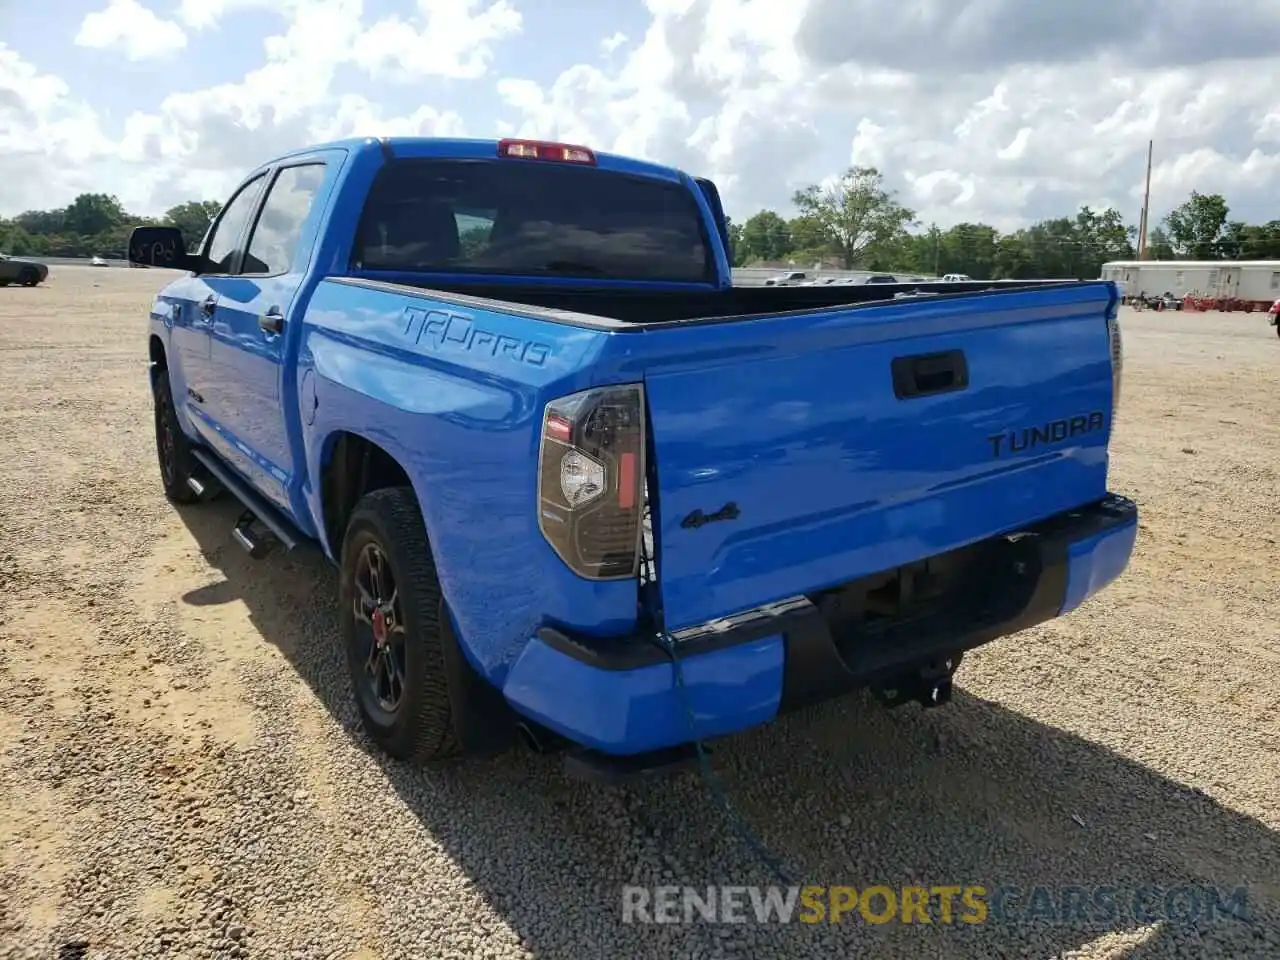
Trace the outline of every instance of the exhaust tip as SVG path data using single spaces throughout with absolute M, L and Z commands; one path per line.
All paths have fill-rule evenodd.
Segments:
M 535 753 L 539 754 L 544 753 L 544 749 L 537 735 L 527 723 L 518 723 L 516 729 L 520 741 L 526 748 Z
M 565 746 L 565 741 L 553 733 L 534 724 L 526 722 L 521 722 L 516 725 L 517 734 L 520 741 L 527 749 L 536 754 L 545 755 L 557 752 Z

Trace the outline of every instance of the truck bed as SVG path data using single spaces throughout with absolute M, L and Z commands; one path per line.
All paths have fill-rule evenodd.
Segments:
M 404 286 L 430 292 L 432 296 L 475 298 L 485 308 L 508 303 L 579 315 L 552 319 L 604 327 L 626 324 L 651 325 L 698 320 L 735 319 L 892 301 L 897 293 L 931 293 L 930 299 L 1036 288 L 1095 284 L 1100 281 L 1057 281 L 1030 280 L 797 287 L 743 287 L 703 292 L 636 289 L 579 289 L 507 283 L 432 282 L 421 278 L 399 279 L 393 282 L 363 278 L 335 278 L 358 284 L 384 288 L 394 292 Z

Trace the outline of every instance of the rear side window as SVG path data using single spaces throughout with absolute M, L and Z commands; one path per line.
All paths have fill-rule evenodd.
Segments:
M 710 282 L 716 276 L 699 209 L 691 193 L 680 185 L 594 168 L 544 162 L 494 158 L 490 160 L 401 159 L 381 169 L 367 199 L 353 253 L 355 269 L 471 273 L 519 276 L 562 276 L 589 279 Z
M 247 274 L 277 275 L 287 273 L 292 267 L 304 225 L 310 213 L 316 196 L 324 180 L 325 168 L 322 164 L 306 164 L 282 168 L 271 187 L 252 234 L 241 272 Z

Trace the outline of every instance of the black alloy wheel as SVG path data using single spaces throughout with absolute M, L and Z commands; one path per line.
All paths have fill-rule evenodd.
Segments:
M 156 371 L 153 380 L 153 400 L 157 454 L 165 496 L 172 502 L 178 504 L 192 504 L 199 498 L 188 482 L 200 469 L 198 462 L 192 457 L 189 444 L 178 423 L 173 401 L 168 371 L 162 368 Z
M 368 542 L 361 549 L 355 564 L 355 591 L 352 600 L 357 644 L 363 663 L 359 693 L 366 709 L 384 724 L 392 724 L 404 698 L 407 668 L 406 649 L 406 630 L 394 573 L 388 558 L 376 542 Z
M 446 613 L 421 510 L 410 487 L 382 488 L 366 494 L 354 508 L 343 539 L 339 575 L 339 625 L 356 706 L 366 733 L 382 751 L 397 759 L 417 764 L 455 758 L 463 754 L 456 727 L 443 634 Z

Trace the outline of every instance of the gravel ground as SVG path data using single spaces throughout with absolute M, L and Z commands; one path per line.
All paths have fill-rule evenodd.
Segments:
M 1138 500 L 1144 513 L 1136 556 L 1124 579 L 1068 617 L 974 653 L 962 669 L 955 701 L 940 711 L 884 711 L 858 695 L 731 740 L 716 755 L 729 794 L 766 844 L 815 882 L 854 884 L 1112 885 L 1128 892 L 1146 885 L 1249 884 L 1253 922 L 899 924 L 634 926 L 620 923 L 621 884 L 769 883 L 694 777 L 612 792 L 566 782 L 555 762 L 519 754 L 433 773 L 407 769 L 372 752 L 354 720 L 334 633 L 334 576 L 321 565 L 279 557 L 253 563 L 229 539 L 236 507 L 221 502 L 179 513 L 162 499 L 155 461 L 145 369 L 145 307 L 160 278 L 151 272 L 58 267 L 44 287 L 0 293 L 0 565 L 0 957 L 236 957 L 388 960 L 398 957 L 735 957 L 852 955 L 865 950 L 887 957 L 1275 957 L 1280 955 L 1280 683 L 1279 342 L 1260 316 L 1125 313 L 1128 359 L 1112 486 Z

